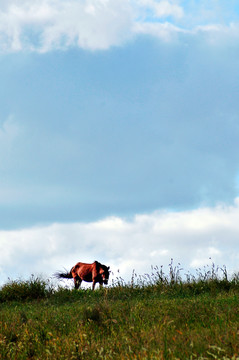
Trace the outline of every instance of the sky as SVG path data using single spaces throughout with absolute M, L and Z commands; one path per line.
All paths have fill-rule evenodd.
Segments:
M 32 274 L 43 274 L 47 277 L 64 267 L 70 269 L 77 261 L 90 262 L 97 260 L 111 267 L 114 274 L 130 280 L 133 269 L 141 274 L 150 272 L 151 266 L 164 266 L 165 272 L 172 258 L 188 272 L 214 262 L 221 266 L 225 265 L 231 272 L 239 271 L 239 228 L 238 224 L 239 208 L 239 101 L 239 6 L 237 1 L 215 0 L 67 0 L 1 0 L 0 5 L 0 275 L 0 285 L 11 279 L 28 277 Z

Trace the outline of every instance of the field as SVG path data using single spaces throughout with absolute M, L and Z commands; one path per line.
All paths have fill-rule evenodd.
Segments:
M 219 269 L 214 266 L 198 271 L 195 277 L 189 274 L 182 280 L 179 269 L 171 263 L 168 276 L 164 274 L 162 268 L 152 268 L 152 275 L 137 276 L 133 273 L 131 282 L 127 284 L 119 277 L 112 287 L 96 290 L 71 290 L 54 286 L 49 282 L 33 276 L 27 281 L 10 281 L 0 289 L 0 359 L 225 359 L 239 359 L 239 277 L 235 274 L 229 280 L 225 268 Z

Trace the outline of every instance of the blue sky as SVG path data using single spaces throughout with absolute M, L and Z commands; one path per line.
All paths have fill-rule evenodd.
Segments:
M 33 229 L 48 243 L 50 237 L 55 239 L 54 250 L 58 244 L 54 224 L 67 227 L 64 238 L 67 244 L 70 224 L 91 227 L 90 235 L 85 233 L 78 258 L 83 252 L 88 260 L 101 256 L 105 262 L 115 263 L 128 271 L 133 265 L 125 258 L 94 251 L 98 234 L 94 224 L 109 221 L 112 236 L 124 247 L 128 235 L 134 238 L 141 231 L 136 227 L 138 216 L 155 217 L 155 213 L 166 214 L 172 219 L 176 214 L 190 218 L 189 228 L 200 215 L 202 210 L 209 214 L 218 212 L 221 205 L 226 216 L 237 211 L 239 160 L 238 152 L 239 126 L 238 115 L 239 41 L 239 7 L 236 1 L 223 1 L 89 0 L 51 1 L 7 0 L 0 3 L 0 160 L 0 247 L 15 241 L 20 242 L 19 268 L 25 256 L 32 257 L 32 250 L 27 251 L 22 234 Z M 189 256 L 185 261 L 189 266 L 200 263 L 200 257 L 207 249 L 217 256 L 219 261 L 224 261 L 225 243 L 217 238 L 219 224 L 212 220 L 215 235 L 210 235 L 207 245 L 192 247 L 192 254 L 199 253 L 196 260 Z M 177 234 L 175 230 L 174 238 L 167 234 L 168 247 L 161 249 L 161 240 L 154 237 L 150 252 L 159 256 L 145 262 L 145 266 L 151 261 L 167 263 L 170 256 L 177 257 Z M 55 251 L 38 259 L 40 265 L 35 270 L 40 271 L 45 258 L 51 265 L 47 271 L 55 267 Z M 118 223 L 125 222 L 134 229 L 120 239 Z M 238 244 L 233 239 L 232 252 L 234 257 L 227 261 L 232 269 L 239 254 Z M 0 269 L 4 277 L 10 272 L 7 262 L 0 259 Z M 20 273 L 31 273 L 33 264 L 29 261 L 29 267 Z M 134 260 L 139 263 L 145 250 L 142 244 L 142 253 Z M 87 245 L 89 238 L 93 238 L 91 249 Z M 142 231 L 146 240 L 151 234 Z M 207 230 L 200 241 L 204 243 Z M 203 230 L 207 221 L 201 224 Z M 10 245 L 8 255 L 13 251 Z M 70 252 L 69 263 L 73 261 Z M 162 217 L 156 219 L 161 223 Z

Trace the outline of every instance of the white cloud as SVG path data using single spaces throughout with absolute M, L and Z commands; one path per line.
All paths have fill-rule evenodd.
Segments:
M 44 52 L 53 49 L 76 45 L 89 49 L 104 49 L 114 45 L 118 45 L 124 38 L 129 29 L 131 21 L 131 12 L 127 0 L 100 0 L 76 1 L 70 0 L 66 2 L 59 0 L 38 0 L 33 3 L 28 0 L 24 0 L 20 3 L 13 0 L 9 0 L 8 6 L 4 6 L 0 5 L 0 40 L 1 48 L 16 51 L 24 49 L 36 50 Z
M 238 41 L 239 35 L 239 24 L 237 23 L 231 23 L 227 25 L 216 24 L 200 25 L 195 27 L 191 32 L 191 34 L 200 34 L 205 35 L 206 38 L 209 43 L 213 45 L 213 44 L 217 45 L 218 44 L 227 44 L 234 43 Z
M 176 39 L 181 34 L 192 36 L 204 36 L 204 39 L 211 45 L 225 44 L 232 43 L 238 40 L 239 36 L 239 25 L 235 23 L 231 23 L 228 25 L 215 24 L 199 25 L 191 28 L 175 25 L 166 21 L 167 22 L 162 23 L 152 22 L 135 22 L 132 27 L 132 31 L 136 34 L 146 34 L 160 39 L 167 42 Z
M 182 7 L 178 6 L 177 4 L 173 4 L 168 1 L 163 1 L 159 3 L 157 1 L 154 5 L 154 7 L 156 16 L 160 17 L 167 16 L 174 16 L 175 18 L 179 18 L 183 17 L 183 15 L 184 11 L 183 11 Z
M 142 14 L 143 10 L 146 14 L 149 10 L 152 10 L 152 16 L 156 18 L 156 17 L 161 18 L 171 16 L 176 18 L 180 18 L 183 17 L 184 11 L 182 7 L 178 5 L 175 1 L 170 1 L 164 0 L 160 1 L 150 0 L 141 0 L 137 2 L 137 3 Z
M 133 269 L 139 274 L 150 273 L 151 265 L 163 266 L 166 273 L 170 259 L 174 259 L 176 265 L 179 261 L 186 272 L 211 263 L 210 256 L 215 264 L 226 265 L 227 269 L 233 271 L 238 271 L 239 249 L 238 241 L 239 231 L 239 203 L 236 199 L 234 206 L 220 206 L 213 208 L 203 208 L 191 211 L 177 212 L 155 212 L 151 214 L 136 215 L 131 221 L 116 217 L 110 217 L 93 223 L 54 224 L 44 227 L 37 227 L 28 229 L 9 231 L 0 231 L 0 248 L 1 282 L 6 281 L 7 277 L 15 278 L 37 273 L 42 273 L 49 276 L 57 270 L 65 268 L 69 269 L 78 261 L 90 262 L 97 260 L 111 266 L 115 276 L 119 275 L 116 270 L 120 269 L 120 275 L 126 280 L 130 280 Z
M 209 264 L 209 258 L 212 259 L 218 258 L 220 259 L 222 255 L 221 251 L 213 247 L 210 247 L 206 248 L 197 250 L 195 256 L 190 264 L 191 267 L 196 268 L 200 268 Z
M 189 32 L 185 30 L 172 24 L 167 22 L 163 23 L 150 23 L 138 22 L 134 24 L 133 28 L 133 32 L 136 34 L 145 34 L 153 36 L 159 38 L 164 41 L 170 41 L 175 38 L 178 34 L 183 33 L 187 33 Z
M 70 0 L 66 1 L 60 0 L 37 0 L 33 2 L 29 0 L 9 0 L 0 2 L 0 51 L 17 51 L 26 50 L 44 52 L 56 49 L 63 49 L 74 46 L 90 50 L 107 49 L 112 46 L 116 46 L 138 34 L 148 34 L 152 36 L 158 36 L 162 39 L 169 40 L 172 33 L 176 34 L 186 32 L 193 34 L 203 27 L 209 33 L 214 32 L 216 27 L 222 31 L 232 26 L 220 25 L 220 20 L 223 15 L 222 10 L 212 6 L 210 13 L 203 11 L 203 7 L 207 8 L 206 4 L 186 8 L 182 8 L 179 1 L 160 0 L 162 1 L 150 0 Z M 198 13 L 207 14 L 206 23 L 202 15 L 198 18 Z M 213 14 L 213 19 L 210 18 L 209 14 Z M 217 24 L 217 12 L 219 12 Z

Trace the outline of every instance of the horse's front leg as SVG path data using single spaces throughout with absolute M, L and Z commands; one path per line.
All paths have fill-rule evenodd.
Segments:
M 74 277 L 74 279 L 75 289 L 79 289 L 79 288 L 81 284 L 82 280 L 77 276 L 78 277 Z

